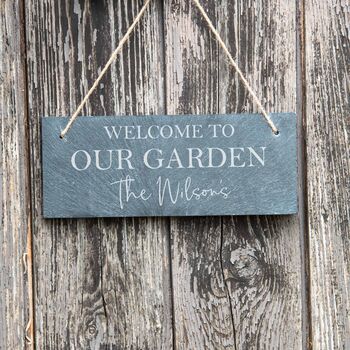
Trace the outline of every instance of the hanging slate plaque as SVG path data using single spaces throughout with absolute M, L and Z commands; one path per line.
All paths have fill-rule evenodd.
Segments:
M 280 132 L 278 136 L 273 133 L 260 114 L 233 115 L 92 117 L 79 117 L 63 140 L 59 136 L 68 118 L 42 117 L 43 202 L 43 213 L 46 218 L 162 216 L 293 214 L 297 211 L 296 115 L 292 113 L 272 114 L 272 119 Z

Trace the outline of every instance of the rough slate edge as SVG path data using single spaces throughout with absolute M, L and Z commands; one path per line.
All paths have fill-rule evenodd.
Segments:
M 263 215 L 272 216 L 276 216 L 297 215 L 299 202 L 298 199 L 299 191 L 298 193 L 299 182 L 298 173 L 299 155 L 297 138 L 298 140 L 298 131 L 296 126 L 297 120 L 297 116 L 295 112 L 286 112 L 282 113 L 269 113 L 273 122 L 274 120 L 274 114 L 284 118 L 291 118 L 294 125 L 296 135 L 295 144 L 295 152 L 296 164 L 295 177 L 296 175 L 295 184 L 295 209 L 290 209 L 289 213 L 275 213 L 261 214 L 251 213 L 229 214 L 200 214 L 192 213 L 189 215 L 180 214 L 164 215 L 135 215 L 119 216 L 107 215 L 109 216 L 94 214 L 89 216 L 85 215 L 84 216 L 58 215 L 58 216 L 46 214 L 44 207 L 45 205 L 43 200 L 42 207 L 42 214 L 45 219 L 53 219 L 57 218 L 66 219 L 102 218 L 125 217 L 154 217 L 152 218 L 161 217 L 180 217 L 191 216 L 195 217 L 214 216 L 241 216 L 252 215 L 259 216 Z M 77 123 L 83 119 L 90 118 L 114 118 L 118 120 L 123 120 L 123 124 L 127 123 L 127 118 L 133 118 L 133 122 L 135 122 L 135 118 L 151 117 L 156 119 L 159 117 L 160 122 L 163 119 L 164 115 L 131 115 L 127 116 L 79 116 L 75 122 Z M 170 125 L 171 121 L 167 118 L 180 117 L 180 118 L 193 117 L 198 118 L 199 122 L 201 117 L 209 116 L 213 117 L 230 116 L 235 117 L 235 115 L 229 114 L 220 114 L 212 115 L 208 114 L 202 115 L 185 114 L 183 115 L 166 115 L 167 119 L 166 123 Z M 58 119 L 56 118 L 66 119 L 64 124 L 68 123 L 69 117 L 46 116 L 40 118 L 41 124 L 41 131 L 43 128 L 43 120 L 49 118 Z M 261 120 L 261 127 L 270 128 L 264 119 L 263 115 L 255 112 L 254 116 L 260 116 Z M 44 193 L 44 183 L 43 178 L 45 171 L 45 166 L 43 161 L 41 177 L 42 176 L 42 190 Z M 253 115 L 249 113 L 241 113 L 236 116 L 247 116 L 247 119 Z M 65 137 L 69 136 L 68 133 L 78 126 L 73 124 Z M 279 128 L 277 120 L 275 123 L 278 129 Z M 40 132 L 43 138 L 43 131 Z M 43 154 L 41 154 L 41 159 L 43 159 Z M 283 130 L 279 129 L 282 134 Z M 43 152 L 42 146 L 40 151 Z
M 350 1 L 325 1 L 305 0 L 305 7 L 305 61 L 306 107 L 305 119 L 307 134 L 307 191 L 310 267 L 311 340 L 310 347 L 317 349 L 350 349 L 350 179 L 350 144 L 349 140 L 350 122 L 350 86 L 349 82 L 350 62 Z

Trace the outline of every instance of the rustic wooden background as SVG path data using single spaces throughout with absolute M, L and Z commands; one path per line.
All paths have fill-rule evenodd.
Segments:
M 350 105 L 350 4 L 348 0 L 202 0 L 203 5 L 267 109 L 280 112 L 297 111 L 299 118 L 300 215 L 296 216 L 61 220 L 42 220 L 41 209 L 40 115 L 69 115 L 84 95 L 142 5 L 142 0 L 0 0 L 0 83 L 1 145 L 0 192 L 2 197 L 0 243 L 0 349 L 272 349 L 350 349 L 350 163 L 349 159 Z M 256 109 L 190 0 L 153 0 L 151 7 L 120 56 L 86 106 L 84 114 L 101 115 L 215 113 L 252 112 Z

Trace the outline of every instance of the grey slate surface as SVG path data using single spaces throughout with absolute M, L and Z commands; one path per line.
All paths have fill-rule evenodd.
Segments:
M 91 117 L 79 117 L 63 140 L 58 137 L 69 119 L 64 117 L 42 117 L 43 214 L 47 218 L 157 216 L 255 215 L 292 214 L 297 212 L 296 114 L 292 113 L 272 114 L 272 119 L 280 131 L 280 135 L 275 136 L 260 114 L 218 115 Z M 105 128 L 112 134 L 112 126 L 125 132 L 111 139 Z M 149 166 L 155 167 L 162 162 L 160 169 L 150 169 L 145 165 L 144 156 L 149 149 Z M 132 156 L 126 161 L 118 162 L 118 155 L 126 156 L 132 151 Z M 156 137 L 163 126 L 163 138 L 152 139 L 148 136 Z M 124 182 L 117 181 L 131 179 L 129 193 Z M 99 170 L 96 166 L 96 153 L 100 161 L 98 165 L 107 170 Z M 199 160 L 189 155 L 197 156 L 200 149 L 203 153 Z M 222 136 L 222 126 L 229 124 L 224 130 L 227 137 Z M 226 156 L 226 162 L 220 167 L 215 167 L 224 161 Z M 71 159 L 76 151 L 75 164 Z M 147 130 L 152 126 L 146 140 Z M 143 199 L 138 198 L 143 190 Z M 214 124 L 218 126 L 214 135 Z M 210 151 L 212 155 L 212 165 L 210 161 Z M 189 131 L 197 130 L 195 135 Z M 126 135 L 124 126 L 128 126 Z M 172 130 L 173 136 L 168 138 Z

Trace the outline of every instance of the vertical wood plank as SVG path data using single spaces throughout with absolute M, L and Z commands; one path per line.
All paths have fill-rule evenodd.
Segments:
M 302 274 L 299 220 L 297 216 L 279 216 L 255 217 L 224 218 L 223 227 L 222 261 L 227 286 L 230 293 L 238 349 L 302 349 L 302 293 L 301 288 Z M 297 13 L 296 2 L 291 0 L 247 1 L 228 1 L 219 7 L 218 12 L 220 31 L 248 80 L 268 111 L 276 111 L 281 112 L 296 111 L 296 80 L 297 68 L 296 55 L 297 45 L 296 38 L 297 26 L 296 21 Z M 220 51 L 220 83 L 219 109 L 221 113 L 246 112 L 259 112 L 245 89 Z M 284 130 L 279 130 L 282 137 Z
M 27 1 L 29 105 L 32 127 L 32 141 L 34 213 L 35 220 L 34 259 L 36 287 L 36 333 L 39 348 L 48 349 L 70 348 L 75 349 L 154 349 L 172 347 L 171 299 L 170 290 L 168 224 L 166 219 L 141 219 L 43 220 L 41 210 L 41 197 L 40 129 L 39 118 L 43 115 L 69 115 L 81 100 L 138 12 L 143 2 L 137 1 L 62 1 Z M 145 15 L 123 52 L 101 83 L 86 107 L 84 114 L 92 115 L 151 114 L 164 112 L 163 64 L 162 60 L 161 19 L 158 2 L 153 2 L 151 8 Z
M 0 212 L 0 331 L 0 349 L 19 349 L 30 348 L 26 338 L 27 333 L 26 328 L 29 318 L 29 307 L 27 270 L 24 265 L 22 257 L 27 250 L 27 237 L 28 231 L 30 202 L 28 180 L 28 166 L 29 162 L 27 148 L 28 143 L 27 136 L 25 72 L 23 26 L 21 1 L 6 1 L 0 1 L 0 119 L 1 138 L 0 145 L 1 164 L 0 169 L 0 193 L 1 197 Z
M 350 4 L 346 1 L 322 1 L 306 0 L 305 5 L 306 67 L 306 95 L 307 155 L 308 197 L 309 216 L 308 221 L 310 244 L 310 267 L 312 335 L 312 345 L 314 349 L 350 349 L 350 182 L 350 144 L 349 140 L 350 122 L 350 87 L 349 82 L 350 58 Z
M 221 249 L 221 217 L 194 218 L 171 218 L 171 229 L 172 263 L 174 306 L 175 344 L 177 349 L 184 349 L 235 348 L 234 331 L 229 296 L 225 287 L 220 259 Z M 173 0 L 166 3 L 164 10 L 165 38 L 166 47 L 165 56 L 166 65 L 167 109 L 167 114 L 185 114 L 218 113 L 218 52 L 217 43 L 211 37 L 198 11 L 192 6 L 191 1 L 183 1 Z M 211 17 L 215 18 L 216 6 L 214 1 L 202 1 Z
M 298 349 L 302 347 L 301 300 L 301 260 L 299 222 L 298 217 L 253 217 L 182 219 L 172 219 L 171 224 L 172 236 L 175 336 L 176 345 L 180 348 L 235 348 Z M 295 1 L 223 1 L 219 3 L 210 0 L 202 2 L 213 22 L 218 28 L 251 83 L 270 111 L 294 111 L 296 107 L 296 11 Z M 172 0 L 165 10 L 167 113 L 227 113 L 256 111 L 243 87 L 208 32 L 207 28 L 194 7 L 180 1 Z

